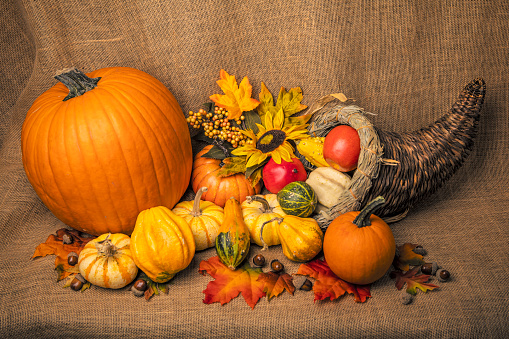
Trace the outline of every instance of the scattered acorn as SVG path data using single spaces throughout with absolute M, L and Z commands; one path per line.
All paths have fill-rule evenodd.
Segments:
M 265 258 L 262 254 L 258 254 L 253 257 L 253 262 L 255 266 L 260 267 L 264 266 L 265 264 Z
M 449 280 L 450 278 L 450 272 L 444 269 L 439 269 L 437 272 L 437 277 L 440 282 L 445 282 Z
M 73 239 L 69 234 L 65 233 L 64 234 L 62 237 L 62 240 L 63 244 L 71 244 L 73 243 Z
M 308 279 L 307 278 L 299 289 L 301 290 L 308 291 L 310 291 L 312 289 L 313 285 L 313 283 Z
M 78 254 L 74 252 L 70 252 L 67 257 L 68 264 L 71 266 L 75 266 L 78 262 L 79 256 L 78 258 Z
M 83 282 L 79 280 L 76 276 L 71 282 L 70 286 L 72 290 L 76 291 L 81 290 L 81 289 L 83 286 Z
M 414 253 L 421 255 L 423 255 L 423 256 L 427 254 L 426 250 L 421 246 L 419 245 L 417 245 L 413 250 Z
M 133 285 L 131 288 L 131 290 L 135 296 L 139 297 L 143 296 L 148 287 L 148 286 L 147 282 L 143 279 L 138 279 Z
M 284 270 L 284 266 L 279 260 L 275 259 L 271 261 L 271 268 L 273 272 L 278 273 Z
M 437 271 L 439 268 L 438 264 L 435 262 L 431 262 L 433 263 L 426 263 L 421 266 L 421 273 L 428 275 L 435 275 Z
M 402 290 L 404 291 L 400 294 L 400 299 L 401 303 L 405 305 L 409 304 L 413 301 L 414 297 L 414 296 L 406 292 L 406 290 Z

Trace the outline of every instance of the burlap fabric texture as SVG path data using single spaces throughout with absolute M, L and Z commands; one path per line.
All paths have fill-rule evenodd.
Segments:
M 508 77 L 509 4 L 505 1 L 346 1 L 143 1 L 52 1 L 7 0 L 0 3 L 0 83 L 0 336 L 12 338 L 97 337 L 235 337 L 264 338 L 331 337 L 497 338 L 507 336 L 509 316 L 506 278 L 509 274 L 508 188 L 509 96 Z M 215 83 L 221 67 L 240 78 L 248 75 L 257 96 L 262 80 L 274 94 L 282 87 L 302 87 L 306 105 L 327 94 L 342 92 L 355 99 L 356 104 L 375 114 L 371 119 L 374 125 L 386 131 L 411 131 L 424 127 L 445 114 L 465 84 L 480 76 L 486 81 L 487 91 L 473 151 L 458 172 L 433 196 L 417 204 L 404 219 L 391 225 L 397 244 L 418 243 L 427 248 L 429 258 L 452 271 L 452 279 L 433 292 L 419 293 L 411 305 L 402 305 L 393 280 L 386 276 L 372 286 L 372 298 L 361 305 L 347 295 L 335 301 L 314 302 L 312 293 L 299 291 L 293 296 L 287 293 L 269 301 L 262 299 L 252 311 L 240 297 L 223 306 L 203 304 L 203 291 L 211 278 L 198 273 L 199 262 L 216 254 L 213 249 L 198 253 L 189 267 L 173 280 L 169 294 L 146 301 L 134 298 L 127 290 L 112 291 L 95 288 L 76 294 L 56 282 L 53 257 L 30 260 L 36 246 L 63 225 L 40 201 L 26 179 L 21 162 L 20 133 L 25 114 L 37 96 L 55 83 L 53 76 L 59 69 L 74 66 L 87 72 L 105 66 L 131 66 L 157 77 L 174 93 L 184 111 L 194 109 L 220 90 Z M 284 259 L 279 247 L 271 248 L 266 257 Z M 298 265 L 284 261 L 288 272 L 295 273 Z M 250 256 L 260 251 L 255 245 Z

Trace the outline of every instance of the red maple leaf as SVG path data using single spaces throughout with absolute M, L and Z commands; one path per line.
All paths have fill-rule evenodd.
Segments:
M 221 262 L 217 256 L 200 262 L 199 271 L 202 274 L 208 273 L 214 280 L 209 282 L 206 289 L 203 292 L 205 295 L 204 303 L 208 304 L 216 302 L 220 302 L 222 306 L 236 297 L 241 293 L 248 305 L 253 309 L 261 297 L 265 296 L 264 288 L 265 284 L 263 281 L 257 281 L 262 272 L 261 268 L 252 268 L 247 262 L 242 266 L 235 270 L 231 270 Z
M 324 260 L 317 259 L 304 264 L 301 264 L 296 274 L 303 275 L 313 278 L 317 281 L 313 284 L 313 289 L 315 296 L 315 300 L 323 300 L 327 298 L 333 301 L 346 293 L 353 294 L 356 302 L 365 302 L 370 296 L 370 289 L 371 285 L 357 285 L 349 283 L 337 277 L 330 269 L 328 265 Z
M 439 288 L 439 286 L 432 284 L 427 283 L 431 275 L 420 274 L 416 274 L 419 272 L 419 267 L 417 266 L 407 272 L 394 271 L 390 274 L 396 276 L 396 289 L 401 290 L 406 283 L 407 287 L 407 293 L 414 295 L 417 293 L 417 288 L 424 292 L 435 289 Z
M 285 290 L 286 290 L 293 295 L 295 288 L 293 281 L 293 277 L 285 272 L 281 274 L 273 272 L 266 272 L 268 273 L 263 273 L 258 277 L 258 281 L 264 282 L 264 293 L 265 291 L 269 300 L 275 296 L 279 295 Z

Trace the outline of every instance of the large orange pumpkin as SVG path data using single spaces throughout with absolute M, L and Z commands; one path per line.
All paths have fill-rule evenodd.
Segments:
M 56 77 L 60 82 L 38 97 L 28 112 L 22 130 L 22 158 L 27 177 L 40 198 L 55 216 L 71 227 L 84 232 L 97 235 L 110 232 L 130 234 L 133 230 L 138 213 L 149 208 L 162 205 L 171 208 L 177 203 L 187 188 L 192 170 L 192 151 L 189 130 L 181 108 L 172 94 L 161 82 L 144 72 L 128 67 L 112 67 L 96 70 L 86 75 L 75 69 L 67 70 Z
M 259 182 L 253 187 L 246 177 L 244 173 L 239 173 L 225 177 L 219 177 L 218 174 L 221 168 L 221 160 L 203 157 L 213 146 L 209 145 L 201 150 L 196 156 L 193 163 L 192 186 L 194 192 L 196 193 L 200 187 L 208 187 L 208 191 L 201 196 L 203 200 L 214 202 L 218 206 L 224 207 L 226 202 L 229 198 L 234 197 L 237 201 L 242 202 L 249 196 L 254 195 L 259 193 L 261 189 Z

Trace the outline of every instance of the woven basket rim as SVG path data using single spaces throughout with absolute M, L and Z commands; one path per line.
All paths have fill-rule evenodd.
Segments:
M 348 125 L 356 129 L 359 135 L 361 148 L 357 167 L 352 177 L 350 186 L 340 194 L 337 204 L 326 211 L 321 210 L 314 217 L 321 227 L 326 227 L 337 215 L 351 211 L 356 211 L 360 210 L 363 199 L 371 189 L 373 180 L 378 177 L 381 165 L 398 165 L 397 161 L 383 158 L 383 146 L 376 130 L 367 115 L 375 115 L 367 112 L 362 108 L 339 99 L 333 93 L 321 98 L 308 109 L 306 114 L 312 114 L 308 128 L 310 135 L 316 137 L 325 137 L 331 129 L 339 125 Z M 394 222 L 403 218 L 407 212 L 388 218 L 387 222 Z M 305 162 L 305 157 L 301 157 Z

